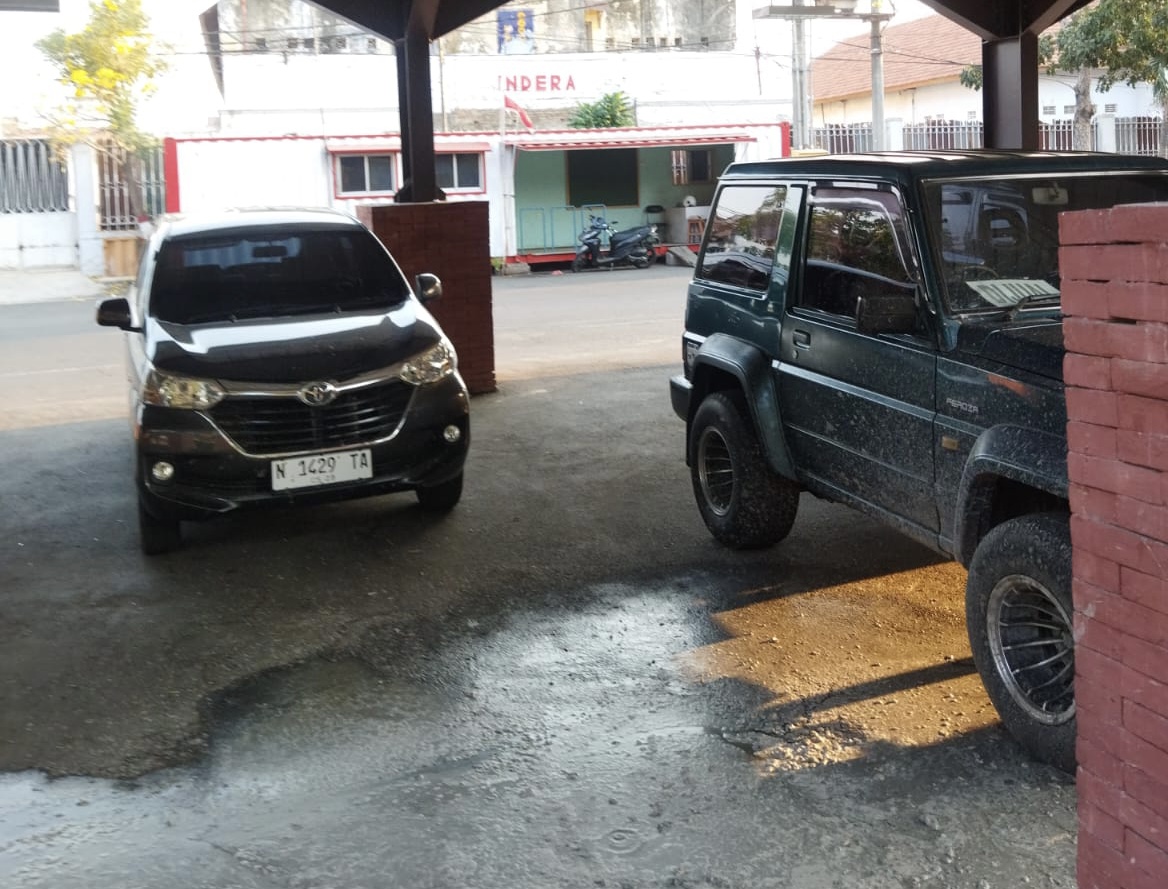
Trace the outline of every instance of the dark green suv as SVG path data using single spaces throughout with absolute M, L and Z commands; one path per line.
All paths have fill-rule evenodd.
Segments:
M 672 407 L 686 423 L 687 453 L 697 505 L 711 533 L 728 547 L 766 547 L 786 537 L 795 518 L 801 490 L 863 510 L 968 567 L 967 622 L 975 662 L 1007 729 L 1036 756 L 1072 771 L 1074 766 L 1075 720 L 1070 545 L 1057 216 L 1066 211 L 1168 199 L 1168 160 L 1096 154 L 951 151 L 822 157 L 733 164 L 720 180 L 688 296 L 683 346 L 684 374 L 671 380 Z

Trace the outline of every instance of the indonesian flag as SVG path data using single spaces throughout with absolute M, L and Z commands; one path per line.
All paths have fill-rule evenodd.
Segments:
M 520 120 L 527 129 L 530 130 L 534 129 L 532 120 L 524 108 L 522 107 L 508 95 L 504 95 L 504 104 L 506 108 L 515 111 L 518 115 Z

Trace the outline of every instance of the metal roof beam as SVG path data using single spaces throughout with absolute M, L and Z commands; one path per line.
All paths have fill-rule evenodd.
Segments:
M 1039 33 L 1063 18 L 1086 5 L 1091 0 L 995 0 L 922 0 L 926 5 L 977 34 L 984 40 L 994 40 L 1016 37 L 1025 32 Z

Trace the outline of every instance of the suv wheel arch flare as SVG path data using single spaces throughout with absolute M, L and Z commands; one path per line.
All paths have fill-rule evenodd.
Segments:
M 706 396 L 717 388 L 708 384 L 712 369 L 731 375 L 738 382 L 748 407 L 768 464 L 774 472 L 788 479 L 797 480 L 793 463 L 782 430 L 782 423 L 769 359 L 757 349 L 733 337 L 723 334 L 714 334 L 705 340 L 694 360 L 693 377 L 687 424 L 687 438 L 695 413 Z M 691 461 L 693 454 L 686 454 Z
M 1049 501 L 1047 509 L 1059 507 L 1068 509 L 1069 490 L 1065 442 L 1053 435 L 1017 426 L 995 426 L 984 431 L 977 439 L 966 462 L 959 487 L 953 547 L 954 555 L 962 565 L 968 566 L 981 539 L 990 530 L 992 513 L 1002 514 L 1002 504 L 994 503 L 994 489 L 1000 480 L 1008 480 L 1033 491 L 1036 497 Z M 1034 509 L 1010 509 L 1006 506 L 1003 516 L 1007 518 Z

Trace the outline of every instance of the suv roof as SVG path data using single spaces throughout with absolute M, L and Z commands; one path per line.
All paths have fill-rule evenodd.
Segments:
M 207 232 L 242 228 L 299 225 L 330 227 L 360 227 L 360 222 L 348 213 L 330 208 L 291 208 L 259 208 L 231 209 L 190 213 L 168 214 L 158 221 L 160 229 L 165 228 L 166 236 L 173 237 Z
M 841 176 L 860 177 L 878 175 L 906 180 L 917 180 L 935 177 L 998 176 L 1032 173 L 1039 170 L 1053 173 L 1131 171 L 1168 171 L 1168 161 L 1162 158 L 1091 152 L 1031 152 L 1015 150 L 967 150 L 878 152 L 863 154 L 829 155 L 779 159 L 757 162 L 743 162 L 730 165 L 723 174 L 723 178 L 741 178 L 778 175 Z

